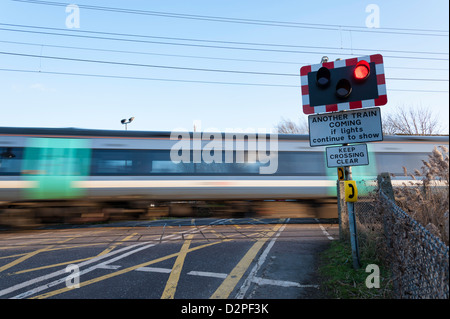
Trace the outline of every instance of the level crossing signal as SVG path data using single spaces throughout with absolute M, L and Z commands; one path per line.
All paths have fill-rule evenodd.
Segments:
M 319 64 L 304 66 L 300 69 L 302 95 L 303 113 L 308 114 L 323 113 L 378 106 L 386 104 L 387 100 L 383 58 L 380 54 L 373 55 L 330 62 L 325 61 Z

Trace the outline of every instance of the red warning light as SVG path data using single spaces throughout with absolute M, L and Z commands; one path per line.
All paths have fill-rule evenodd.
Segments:
M 364 80 L 369 76 L 370 72 L 370 66 L 368 62 L 364 60 L 362 60 L 358 62 L 354 70 L 354 75 L 355 79 L 360 81 L 363 80 Z

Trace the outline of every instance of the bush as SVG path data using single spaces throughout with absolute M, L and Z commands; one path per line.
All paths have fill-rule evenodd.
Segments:
M 433 234 L 440 238 L 448 247 L 449 243 L 449 158 L 448 149 L 444 146 L 439 146 L 439 148 L 435 147 L 433 151 L 429 156 L 428 161 L 422 160 L 423 164 L 420 170 L 416 169 L 413 174 L 408 173 L 405 167 L 403 167 L 405 175 L 412 178 L 408 185 L 404 183 L 403 187 L 399 187 L 394 189 L 395 196 L 397 205 L 401 208 Z
M 361 198 L 355 204 L 355 208 L 359 247 L 362 266 L 372 263 L 380 266 L 380 276 L 384 276 L 380 289 L 366 289 L 363 279 L 367 276 L 363 269 L 354 270 L 351 265 L 351 252 L 349 240 L 346 205 L 341 205 L 341 241 L 335 243 L 323 254 L 320 272 L 324 279 L 322 284 L 331 298 L 448 298 L 448 251 L 443 243 L 438 243 L 418 227 L 418 222 L 448 246 L 449 174 L 449 157 L 447 147 L 441 146 L 434 149 L 427 160 L 423 160 L 423 166 L 410 174 L 404 169 L 406 175 L 413 179 L 402 186 L 394 188 L 395 203 L 380 199 L 378 191 L 369 192 L 369 196 Z M 400 213 L 393 208 L 397 205 L 404 212 Z M 337 198 L 342 199 L 342 194 L 339 190 Z

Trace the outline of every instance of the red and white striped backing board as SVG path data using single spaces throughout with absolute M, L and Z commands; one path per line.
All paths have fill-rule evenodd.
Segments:
M 302 97 L 303 111 L 306 114 L 310 114 L 331 112 L 370 107 L 385 105 L 387 102 L 387 95 L 384 68 L 383 57 L 379 54 L 367 56 L 335 61 L 300 67 Z M 351 102 L 346 102 L 335 104 L 323 105 L 311 107 L 309 104 L 308 73 L 317 71 L 320 67 L 324 66 L 330 69 L 355 65 L 362 60 L 375 63 L 377 78 L 378 98 Z

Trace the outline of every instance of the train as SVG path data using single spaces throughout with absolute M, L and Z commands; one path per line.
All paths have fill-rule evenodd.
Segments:
M 59 128 L 0 127 L 0 224 L 19 225 L 34 225 L 49 222 L 94 222 L 123 219 L 145 219 L 166 216 L 258 216 L 328 218 L 337 218 L 336 191 L 337 169 L 327 167 L 325 147 L 310 147 L 309 135 L 246 132 L 169 132 Z M 435 146 L 448 146 L 448 136 L 385 136 L 383 141 L 368 143 L 368 165 L 353 167 L 352 178 L 362 185 L 366 181 L 375 180 L 379 173 L 388 172 L 402 179 L 404 167 L 409 171 L 420 168 Z

